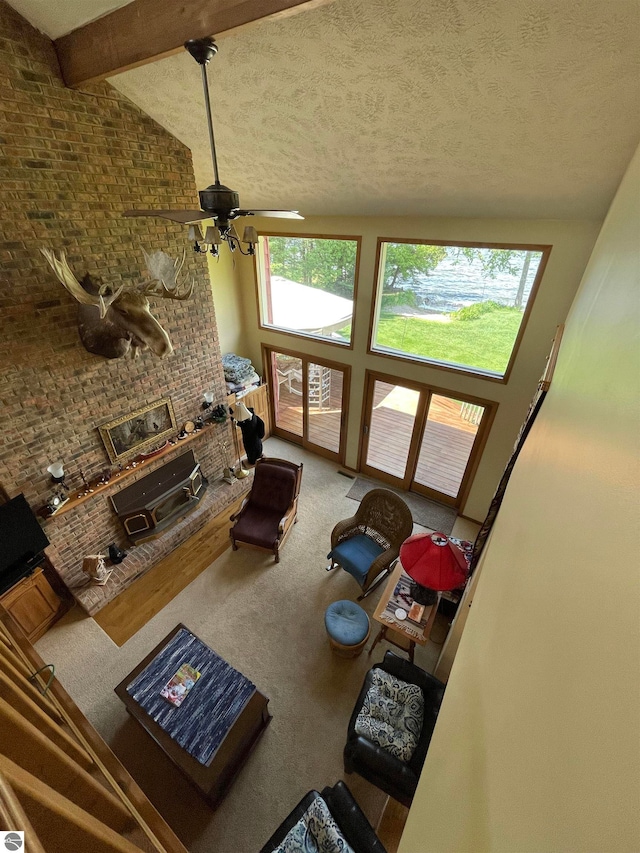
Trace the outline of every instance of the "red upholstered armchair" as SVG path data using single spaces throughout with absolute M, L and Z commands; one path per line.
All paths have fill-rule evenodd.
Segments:
M 230 517 L 234 524 L 230 531 L 233 549 L 237 551 L 238 543 L 243 543 L 252 547 L 272 551 L 275 556 L 275 562 L 279 562 L 279 551 L 297 518 L 298 499 L 303 466 L 281 459 L 264 457 L 256 462 L 253 484 L 250 492 L 237 513 Z

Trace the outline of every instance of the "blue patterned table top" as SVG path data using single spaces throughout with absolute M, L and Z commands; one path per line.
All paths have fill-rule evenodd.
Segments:
M 256 686 L 185 628 L 181 628 L 178 632 L 153 660 L 125 689 L 131 696 L 164 731 L 201 764 L 208 765 L 225 736 L 256 690 Z M 160 695 L 161 690 L 183 663 L 188 663 L 202 674 L 179 707 L 174 706 Z

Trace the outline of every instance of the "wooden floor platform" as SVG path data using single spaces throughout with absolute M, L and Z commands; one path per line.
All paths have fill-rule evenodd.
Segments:
M 388 853 L 397 853 L 398 848 L 408 815 L 409 809 L 389 796 L 376 830 L 378 836 Z
M 229 530 L 231 525 L 230 516 L 237 511 L 244 497 L 243 495 L 219 515 L 213 518 L 195 534 L 156 565 L 92 617 L 117 645 L 121 646 L 129 639 L 227 549 L 230 545 Z

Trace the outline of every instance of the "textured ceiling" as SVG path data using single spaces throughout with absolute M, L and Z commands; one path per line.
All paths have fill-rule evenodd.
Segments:
M 636 0 L 352 0 L 339 1 L 278 21 L 266 22 L 219 40 L 219 54 L 208 65 L 221 181 L 239 192 L 243 207 L 292 207 L 306 214 L 483 216 L 549 218 L 602 218 L 640 138 L 640 5 Z M 116 76 L 109 81 L 192 149 L 199 188 L 213 182 L 198 65 L 186 53 Z
M 10 0 L 10 5 L 14 8 L 34 26 L 48 35 L 51 39 L 55 39 L 120 7 L 128 4 L 131 0 L 14 0 Z

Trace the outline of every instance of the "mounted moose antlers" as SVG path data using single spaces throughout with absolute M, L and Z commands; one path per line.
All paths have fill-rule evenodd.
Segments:
M 149 255 L 143 250 L 151 282 L 140 287 L 123 285 L 113 293 L 107 293 L 108 288 L 104 286 L 98 287 L 87 274 L 80 283 L 67 264 L 65 252 L 61 251 L 59 257 L 50 249 L 40 248 L 42 252 L 59 280 L 74 298 L 80 303 L 78 321 L 81 341 L 89 352 L 111 359 L 123 357 L 130 352 L 136 358 L 139 349 L 149 348 L 160 358 L 172 353 L 173 348 L 166 332 L 151 313 L 147 294 L 182 301 L 191 298 L 194 282 L 187 284 L 184 279 L 180 280 L 184 259 L 174 261 L 161 250 Z

